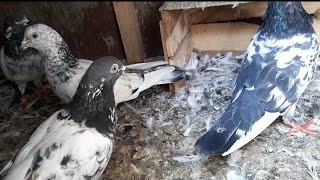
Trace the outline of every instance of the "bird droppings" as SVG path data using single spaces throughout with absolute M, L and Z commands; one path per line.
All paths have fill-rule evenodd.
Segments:
M 280 120 L 276 121 L 252 141 L 237 151 L 225 157 L 204 156 L 197 154 L 194 145 L 197 139 L 208 130 L 221 115 L 229 103 L 234 81 L 237 75 L 243 56 L 236 56 L 232 53 L 209 55 L 200 55 L 193 51 L 188 68 L 188 75 L 187 86 L 181 89 L 178 97 L 167 90 L 163 91 L 162 86 L 156 87 L 156 92 L 119 105 L 117 109 L 118 123 L 114 151 L 102 179 L 114 180 L 131 179 L 195 179 L 216 180 L 247 179 L 254 180 L 271 179 L 312 180 L 319 179 L 320 167 L 320 148 L 319 133 L 312 136 L 299 132 L 290 136 L 286 133 L 291 129 Z M 42 100 L 38 98 L 35 92 L 28 93 L 30 101 L 37 99 L 34 103 L 26 107 L 19 104 L 14 91 L 14 84 L 0 79 L 0 120 L 0 168 L 2 169 L 5 165 L 26 142 L 36 128 L 54 112 L 61 107 L 57 98 L 51 101 Z M 319 96 L 320 76 L 318 70 L 315 78 L 310 84 L 298 102 L 295 116 L 298 122 L 303 123 L 313 117 L 314 122 L 309 128 L 314 131 L 320 132 L 319 110 L 320 104 Z

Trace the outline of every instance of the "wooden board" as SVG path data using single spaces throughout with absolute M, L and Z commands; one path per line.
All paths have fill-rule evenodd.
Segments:
M 174 56 L 170 57 L 169 58 L 169 63 L 171 64 L 182 68 L 185 67 L 186 63 L 189 59 L 192 51 L 192 36 L 191 31 L 189 31 L 183 40 L 181 44 L 175 53 Z
M 256 22 L 254 21 L 248 21 L 253 23 L 238 22 L 229 22 L 232 20 L 236 20 L 252 18 L 258 18 L 263 16 L 267 7 L 267 2 L 253 2 L 249 3 L 239 4 L 238 6 L 233 8 L 229 5 L 216 7 L 211 7 L 203 9 L 199 8 L 193 8 L 181 10 L 167 11 L 161 11 L 162 19 L 160 23 L 161 34 L 164 52 L 166 60 L 168 60 L 170 64 L 184 68 L 189 59 L 192 51 L 195 48 L 201 52 L 237 52 L 239 54 L 247 50 L 248 45 L 250 41 L 259 28 L 258 24 L 251 24 Z M 320 2 L 302 2 L 303 6 L 309 14 L 314 14 L 320 7 Z M 170 86 L 171 89 L 177 93 L 179 89 L 183 86 L 185 82 L 177 82 Z M 314 26 L 317 33 L 320 36 L 320 21 L 314 20 Z
M 127 60 L 129 64 L 139 63 L 143 61 L 146 57 L 139 27 L 138 19 L 137 18 L 135 9 L 134 2 L 113 2 L 114 9 L 120 32 Z
M 194 8 L 186 10 L 184 10 L 190 12 L 190 16 L 189 18 L 192 24 L 198 24 L 215 22 L 222 21 L 227 21 L 240 19 L 244 19 L 258 17 L 262 17 L 264 14 L 267 7 L 267 2 L 252 2 L 248 3 L 244 3 L 240 4 L 236 7 L 232 8 L 232 5 L 217 6 L 209 7 L 204 9 L 198 8 Z M 314 14 L 318 8 L 319 10 L 320 8 L 320 2 L 302 2 L 302 4 L 307 12 L 310 14 Z
M 179 15 L 178 19 L 174 19 L 175 21 L 176 22 L 172 21 L 174 25 L 174 26 L 171 27 L 173 28 L 169 36 L 164 36 L 166 43 L 166 49 L 168 57 L 172 57 L 178 48 L 188 31 L 189 31 L 191 24 L 189 20 L 189 14 L 184 11 L 183 9 Z
M 201 51 L 245 51 L 251 39 L 256 32 L 259 27 L 258 25 L 241 22 L 237 22 L 233 23 L 216 23 L 196 25 L 192 25 L 191 29 L 192 43 L 192 47 Z
M 165 36 L 163 35 L 164 33 L 163 21 L 160 21 L 159 24 L 161 36 L 162 45 L 164 57 L 165 60 L 168 61 L 167 47 L 166 44 Z
M 249 43 L 252 38 L 258 30 L 259 26 L 255 24 L 246 23 L 242 22 L 235 22 L 233 23 L 216 23 L 206 24 L 192 25 L 191 28 L 192 43 L 191 47 L 203 51 L 218 51 L 216 52 L 223 51 L 246 51 Z M 320 38 L 320 21 L 315 19 L 313 25 L 315 30 Z
M 171 64 L 179 67 L 184 68 L 186 64 L 189 60 L 191 55 L 192 50 L 191 43 L 191 32 L 189 31 L 186 35 L 181 44 L 174 55 L 174 56 L 169 58 L 169 64 Z M 186 85 L 184 80 L 181 80 L 170 85 L 170 90 L 175 92 L 175 94 L 178 94 L 180 88 Z

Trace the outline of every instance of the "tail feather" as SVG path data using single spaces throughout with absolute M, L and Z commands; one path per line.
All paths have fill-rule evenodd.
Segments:
M 140 93 L 155 85 L 168 84 L 184 78 L 185 71 L 180 68 L 170 65 L 164 61 L 158 61 L 160 62 L 141 63 L 133 65 L 128 66 L 124 74 L 118 78 L 114 86 L 115 90 L 115 100 L 116 104 L 134 99 L 138 97 Z
M 185 78 L 185 76 L 186 70 L 184 70 L 178 67 L 175 67 L 175 70 L 170 73 L 170 74 L 166 76 L 157 83 L 157 85 L 165 84 L 169 84 L 177 81 L 184 80 Z
M 277 112 L 272 113 L 265 111 L 259 103 L 258 101 L 254 101 L 255 97 L 254 93 L 245 92 L 235 101 L 231 104 L 229 106 L 214 126 L 200 138 L 197 141 L 195 145 L 199 153 L 209 155 L 221 155 L 225 156 L 238 149 L 245 145 L 257 136 L 275 120 L 281 114 Z
M 155 84 L 154 85 L 168 84 L 181 80 L 185 79 L 185 76 L 186 70 L 183 69 L 172 65 L 169 65 L 168 62 L 164 61 L 156 61 L 152 62 L 144 63 L 139 63 L 125 66 L 130 70 L 138 72 L 145 74 L 150 73 L 167 68 L 171 68 L 173 67 L 176 68 L 167 75 L 163 77 Z

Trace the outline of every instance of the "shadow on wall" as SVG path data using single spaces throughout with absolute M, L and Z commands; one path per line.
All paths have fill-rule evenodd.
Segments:
M 9 15 L 13 15 L 18 13 L 26 15 L 29 20 L 46 24 L 57 30 L 63 37 L 68 44 L 72 53 L 78 58 L 95 59 L 102 56 L 111 55 L 121 59 L 125 59 L 125 55 L 113 7 L 112 2 L 0 2 L 0 29 L 1 35 L 0 44 L 2 47 L 4 32 L 3 25 L 5 17 Z M 162 55 L 162 49 L 160 32 L 159 27 L 160 14 L 158 10 L 163 3 L 161 2 L 138 2 L 136 5 L 137 13 L 140 24 L 141 31 L 146 53 L 148 57 Z
M 137 15 L 140 27 L 140 30 L 144 47 L 145 52 L 147 57 L 163 56 L 163 51 L 161 39 L 161 35 L 160 30 L 159 23 L 161 19 L 161 15 L 159 11 L 159 8 L 163 5 L 164 1 L 154 1 L 150 2 L 135 2 L 136 12 L 137 10 Z

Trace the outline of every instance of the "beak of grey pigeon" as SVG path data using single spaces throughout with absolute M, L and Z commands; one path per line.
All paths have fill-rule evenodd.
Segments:
M 27 48 L 28 48 L 28 44 L 26 40 L 27 39 L 23 39 L 22 43 L 21 41 L 20 49 L 23 50 Z

